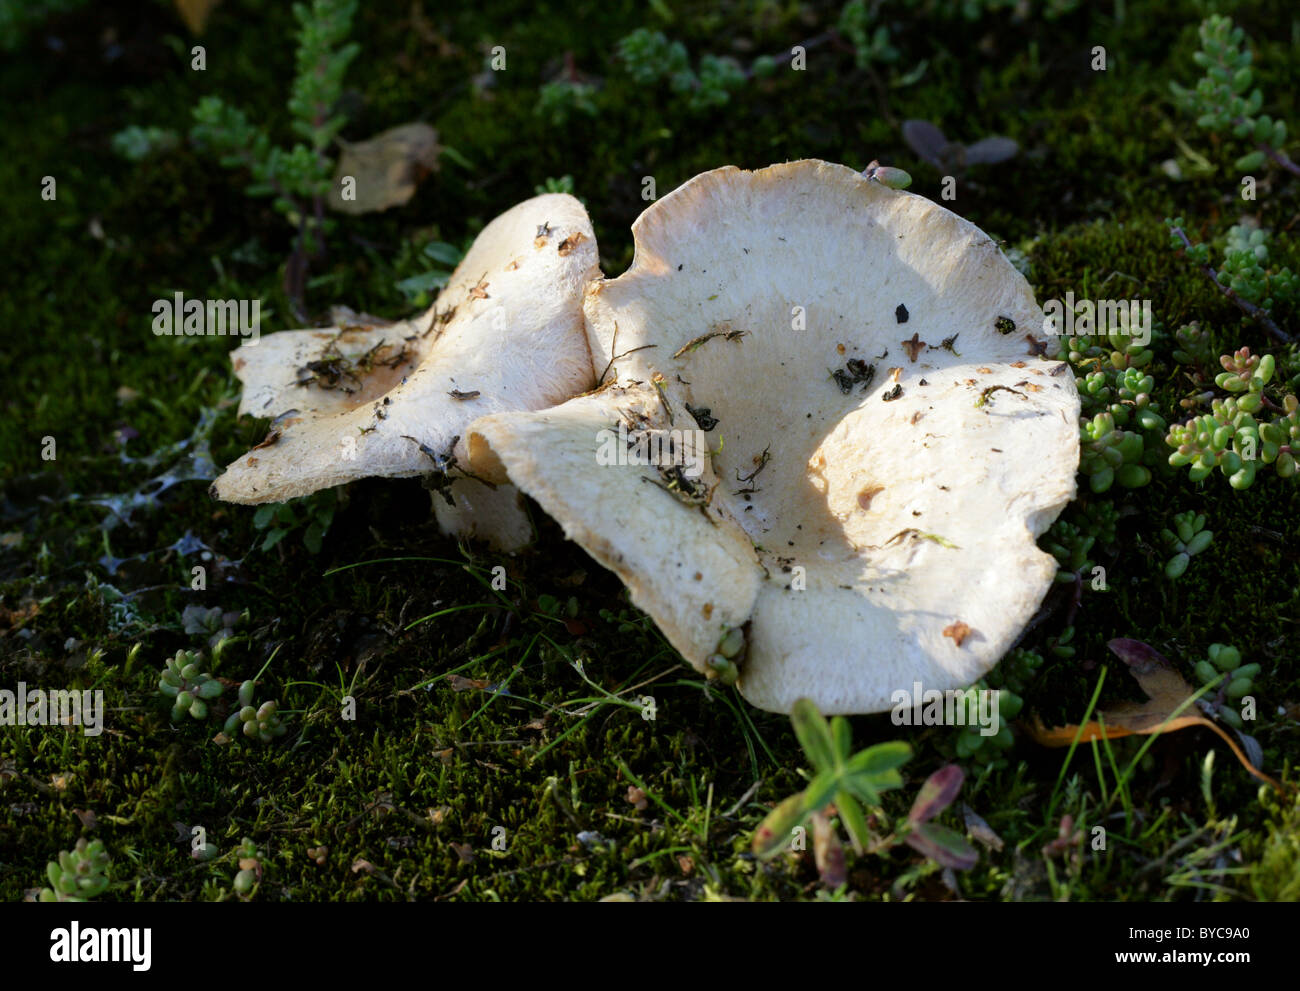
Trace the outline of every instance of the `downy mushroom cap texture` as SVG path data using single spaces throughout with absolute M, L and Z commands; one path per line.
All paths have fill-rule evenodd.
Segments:
M 1079 401 L 1072 374 L 1044 357 L 1043 315 L 1026 281 L 979 228 L 927 199 L 881 186 L 847 167 L 801 160 L 751 172 L 729 167 L 699 175 L 646 210 L 634 224 L 635 258 L 625 275 L 588 286 L 584 312 L 595 369 L 607 369 L 601 388 L 548 411 L 496 413 L 474 421 L 469 432 L 471 468 L 492 480 L 508 479 L 536 499 L 597 561 L 615 572 L 677 650 L 700 671 L 735 674 L 744 697 L 761 708 L 785 713 L 804 695 L 829 714 L 890 710 L 904 693 L 969 686 L 998 662 L 1038 607 L 1053 579 L 1056 562 L 1034 542 L 1075 494 Z
M 546 408 L 591 388 L 595 378 L 582 315 L 583 288 L 600 274 L 594 233 L 582 203 L 565 194 L 547 194 L 525 201 L 493 220 L 482 231 L 431 308 L 416 319 L 380 326 L 349 326 L 280 332 L 236 349 L 231 359 L 244 387 L 239 413 L 275 418 L 266 441 L 231 464 L 213 485 L 213 494 L 222 500 L 251 504 L 282 501 L 367 476 L 432 476 L 444 482 L 433 497 L 438 516 L 446 531 L 481 537 L 507 550 L 528 542 L 532 529 L 514 486 L 492 488 L 459 472 L 468 464 L 465 442 L 469 422 L 485 413 Z

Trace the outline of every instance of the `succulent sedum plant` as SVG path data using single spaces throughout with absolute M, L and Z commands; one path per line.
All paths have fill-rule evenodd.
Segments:
M 680 41 L 669 41 L 662 32 L 641 28 L 623 38 L 618 45 L 619 56 L 628 72 L 638 84 L 650 86 L 667 77 L 672 91 L 684 98 L 689 111 L 700 111 L 721 106 L 729 102 L 731 93 L 744 85 L 749 76 L 737 61 L 727 56 L 701 55 L 697 70 L 692 70 L 687 49 Z M 760 57 L 750 69 L 752 75 L 770 75 L 775 69 L 775 61 L 769 57 Z
M 1164 570 L 1166 576 L 1172 579 L 1177 579 L 1185 573 L 1192 557 L 1206 549 L 1213 539 L 1213 531 L 1205 530 L 1206 516 L 1190 511 L 1175 515 L 1174 520 L 1174 529 L 1166 529 L 1162 531 L 1162 537 L 1167 546 L 1174 554 L 1167 563 Z
M 1271 309 L 1276 301 L 1290 301 L 1296 298 L 1300 281 L 1287 267 L 1271 272 L 1262 264 L 1268 260 L 1268 232 L 1246 224 L 1231 227 L 1226 238 L 1222 268 L 1216 271 L 1210 263 L 1210 249 L 1207 243 L 1194 243 L 1185 231 L 1185 220 L 1181 217 L 1167 218 L 1165 223 L 1169 230 L 1171 248 L 1179 250 L 1212 281 L 1219 291 L 1243 312 L 1255 320 L 1277 340 L 1290 343 L 1293 338 L 1272 319 Z
M 1216 376 L 1215 385 L 1232 395 L 1225 399 L 1213 398 L 1210 412 L 1170 427 L 1165 442 L 1175 450 L 1169 457 L 1169 465 L 1188 468 L 1191 481 L 1202 481 L 1217 468 L 1235 489 L 1244 490 L 1253 485 L 1260 465 L 1272 465 L 1280 478 L 1293 478 L 1296 473 L 1296 451 L 1300 446 L 1300 402 L 1294 394 L 1286 394 L 1280 407 L 1265 398 L 1264 390 L 1275 374 L 1277 364 L 1271 355 L 1255 356 L 1246 347 L 1219 359 L 1224 371 Z M 1262 424 L 1256 416 L 1266 404 L 1283 414 Z
M 1079 334 L 1054 336 L 1054 357 L 1072 364 L 1081 401 L 1080 437 L 1081 451 L 1079 471 L 1087 477 L 1093 493 L 1105 493 L 1117 482 L 1124 488 L 1139 488 L 1151 482 L 1150 455 L 1142 430 L 1164 430 L 1165 422 L 1152 403 L 1151 392 L 1155 385 L 1154 377 L 1146 371 L 1154 359 L 1154 352 L 1118 330 L 1098 335 Z M 1076 309 L 1086 301 L 1078 301 Z
M 1143 437 L 1135 432 L 1117 428 L 1114 414 L 1109 411 L 1097 414 L 1090 420 L 1084 420 L 1080 429 L 1080 472 L 1088 476 L 1090 489 L 1095 493 L 1101 493 L 1110 489 L 1115 482 L 1126 488 L 1136 488 L 1147 484 L 1151 478 L 1150 470 L 1141 464 L 1145 448 Z
M 1009 723 L 1019 715 L 1024 703 L 1024 694 L 1043 663 L 1043 657 L 1035 652 L 1017 648 L 1009 653 L 989 675 L 972 687 L 978 690 L 996 690 L 999 694 L 997 710 L 1001 724 L 995 734 L 988 736 L 981 734 L 981 727 L 972 721 L 960 728 L 955 737 L 955 750 L 957 758 L 987 764 L 1012 747 L 1014 740 Z
M 1194 365 L 1206 364 L 1213 359 L 1213 345 L 1209 331 L 1201 326 L 1200 321 L 1193 321 L 1180 327 L 1174 334 L 1178 346 L 1173 352 L 1174 359 L 1181 364 Z
M 1208 660 L 1202 660 L 1197 663 L 1194 670 L 1198 679 L 1204 684 L 1218 689 L 1218 695 L 1211 704 L 1215 708 L 1220 719 L 1236 729 L 1243 729 L 1244 723 L 1239 713 L 1224 703 L 1230 700 L 1234 702 L 1252 693 L 1254 679 L 1261 673 L 1262 667 L 1257 663 L 1243 664 L 1240 652 L 1236 647 L 1214 642 L 1208 649 Z
M 208 703 L 218 697 L 223 691 L 223 685 L 209 674 L 201 672 L 200 655 L 189 651 L 178 650 L 175 656 L 169 659 L 161 673 L 158 688 L 162 694 L 174 700 L 171 715 L 173 720 L 180 721 L 187 713 L 194 719 L 202 720 L 208 716 Z
M 238 695 L 239 708 L 231 712 L 224 725 L 223 730 L 228 736 L 234 736 L 236 732 L 241 732 L 246 738 L 266 743 L 277 737 L 285 735 L 287 728 L 278 712 L 278 703 L 274 700 L 265 701 L 258 706 L 253 705 L 256 684 L 250 680 L 241 684 Z
M 1073 583 L 1089 572 L 1094 565 L 1089 555 L 1098 538 L 1094 535 L 1082 532 L 1078 526 L 1064 520 L 1058 520 L 1052 527 L 1043 548 L 1048 551 L 1058 560 L 1059 568 L 1054 580 L 1059 583 Z
M 1275 271 L 1268 270 L 1270 233 L 1266 230 L 1245 224 L 1231 226 L 1227 234 L 1223 259 L 1218 275 L 1218 282 L 1238 296 L 1267 310 L 1272 310 L 1276 302 L 1293 301 L 1300 290 L 1300 279 L 1287 266 Z
M 1205 19 L 1199 27 L 1201 47 L 1193 56 L 1195 63 L 1206 71 L 1193 89 L 1171 82 L 1170 87 L 1176 101 L 1183 110 L 1196 115 L 1197 123 L 1201 128 L 1223 134 L 1229 133 L 1254 143 L 1256 148 L 1238 158 L 1234 166 L 1243 173 L 1259 169 L 1269 158 L 1290 171 L 1300 173 L 1300 168 L 1281 151 L 1287 137 L 1286 123 L 1259 112 L 1263 103 L 1263 92 L 1257 87 L 1253 88 L 1252 53 L 1244 46 L 1245 32 L 1227 16 L 1216 14 Z
M 84 902 L 104 892 L 109 884 L 108 869 L 112 861 L 101 840 L 88 841 L 81 837 L 71 851 L 60 852 L 56 861 L 51 861 L 47 866 L 47 876 L 52 886 L 41 890 L 39 897 L 40 902 Z
M 248 896 L 262 876 L 261 854 L 254 841 L 245 837 L 237 851 L 239 870 L 234 880 L 233 885 L 235 892 L 241 896 Z

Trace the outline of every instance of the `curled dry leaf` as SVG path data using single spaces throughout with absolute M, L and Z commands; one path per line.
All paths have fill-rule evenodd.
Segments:
M 961 807 L 964 822 L 969 836 L 989 849 L 999 852 L 1003 849 L 1004 844 L 1002 839 L 989 825 L 986 820 L 976 813 L 970 806 L 963 803 Z
M 191 33 L 197 36 L 203 34 L 212 10 L 218 4 L 220 0 L 174 0 L 174 5 L 178 13 Z
M 843 845 L 832 824 L 830 816 L 825 809 L 813 814 L 811 818 L 814 848 L 814 856 L 820 879 L 826 887 L 834 889 L 844 884 L 847 878 L 845 853 Z
M 448 843 L 456 854 L 461 864 L 472 864 L 475 858 L 475 854 L 471 845 L 467 843 L 462 844 L 454 842 Z
M 1197 692 L 1169 663 L 1164 657 L 1147 644 L 1129 638 L 1119 638 L 1108 642 L 1108 648 L 1121 658 L 1148 697 L 1144 703 L 1123 703 L 1109 710 L 1097 713 L 1097 719 L 1081 726 L 1075 724 L 1049 728 L 1036 719 L 1027 726 L 1030 736 L 1041 745 L 1051 747 L 1069 746 L 1074 743 L 1136 735 L 1150 735 L 1198 726 L 1210 729 L 1224 740 L 1242 765 L 1254 776 L 1283 792 L 1288 789 L 1253 765 L 1235 739 L 1215 721 L 1201 714 L 1190 700 Z
M 945 173 L 961 172 L 968 166 L 979 164 L 996 164 L 1014 157 L 1019 152 L 1019 146 L 1013 139 L 1002 136 L 992 136 L 967 145 L 957 141 L 950 141 L 937 126 L 927 121 L 909 118 L 902 126 L 902 133 L 905 141 L 921 159 Z
M 415 193 L 417 186 L 437 165 L 439 150 L 436 131 L 427 124 L 417 122 L 403 125 L 387 130 L 363 142 L 351 143 L 341 141 L 342 149 L 329 195 L 329 206 L 336 211 L 355 215 L 381 211 L 407 203 Z M 343 199 L 347 178 L 354 180 L 355 199 Z
M 1060 820 L 1057 838 L 1044 845 L 1041 852 L 1044 857 L 1050 859 L 1056 857 L 1078 843 L 1081 837 L 1081 831 L 1075 829 L 1073 816 L 1065 813 Z
M 459 692 L 474 690 L 484 690 L 490 688 L 491 682 L 483 679 L 473 679 L 453 674 L 447 674 L 446 679 L 454 691 Z

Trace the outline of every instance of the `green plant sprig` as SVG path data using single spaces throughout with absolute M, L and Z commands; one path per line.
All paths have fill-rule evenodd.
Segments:
M 1017 648 L 1008 653 L 988 675 L 971 687 L 978 691 L 986 690 L 998 692 L 998 713 L 1001 724 L 995 734 L 986 737 L 981 731 L 982 727 L 973 719 L 955 733 L 955 753 L 959 759 L 988 764 L 1012 747 L 1014 739 L 1009 723 L 1019 715 L 1023 708 L 1025 692 L 1045 660 L 1036 652 Z
M 1174 529 L 1163 529 L 1161 536 L 1172 554 L 1164 569 L 1165 576 L 1173 580 L 1180 578 L 1186 571 L 1192 557 L 1204 551 L 1210 544 L 1214 536 L 1213 532 L 1205 529 L 1206 516 L 1190 511 L 1175 515 L 1174 520 Z
M 903 780 L 898 768 L 912 757 L 911 746 L 901 741 L 884 742 L 852 754 L 851 729 L 846 718 L 837 715 L 828 723 L 810 699 L 802 698 L 794 703 L 791 717 L 795 732 L 814 772 L 807 789 L 780 802 L 757 829 L 752 843 L 754 853 L 762 859 L 771 859 L 787 845 L 794 830 L 820 814 L 833 802 L 857 855 L 877 853 L 902 841 L 945 867 L 964 870 L 973 866 L 978 856 L 959 834 L 930 821 L 954 800 L 965 776 L 955 764 L 942 768 L 924 783 L 906 820 L 885 837 L 877 837 L 871 829 L 864 805 L 878 810 L 882 792 L 902 787 Z
M 1178 346 L 1173 352 L 1174 360 L 1181 364 L 1194 365 L 1205 365 L 1214 358 L 1213 345 L 1209 331 L 1203 328 L 1199 321 L 1192 321 L 1175 330 L 1175 338 Z
M 1265 308 L 1246 298 L 1229 284 L 1235 273 L 1240 279 L 1240 273 L 1229 272 L 1226 280 L 1209 262 L 1209 246 L 1203 243 L 1193 244 L 1185 233 L 1183 217 L 1165 218 L 1171 236 L 1170 247 L 1183 249 L 1189 260 L 1198 267 L 1223 294 L 1248 316 L 1255 320 L 1277 340 L 1288 343 L 1294 339 L 1279 327 Z M 1290 286 L 1292 278 L 1288 270 L 1282 270 L 1287 273 L 1286 282 Z
M 1095 335 L 1083 334 L 1059 335 L 1054 338 L 1052 356 L 1073 366 L 1081 399 L 1080 436 L 1080 473 L 1088 477 L 1090 489 L 1095 493 L 1105 493 L 1117 482 L 1124 488 L 1139 488 L 1151 482 L 1150 466 L 1156 464 L 1142 431 L 1163 431 L 1166 425 L 1150 397 L 1156 381 L 1147 370 L 1155 359 L 1150 347 L 1137 343 L 1121 329 Z
M 278 703 L 273 699 L 254 705 L 256 683 L 252 679 L 241 683 L 238 694 L 239 708 L 231 711 L 223 727 L 223 732 L 229 737 L 234 737 L 236 733 L 242 733 L 246 738 L 264 743 L 286 734 L 287 729 L 278 710 Z
M 662 32 L 640 28 L 623 38 L 618 45 L 618 54 L 634 81 L 642 85 L 653 85 L 667 78 L 673 92 L 685 98 L 688 110 L 697 112 L 725 105 L 730 99 L 731 93 L 743 86 L 751 74 L 770 74 L 776 63 L 768 61 L 756 62 L 750 74 L 732 57 L 705 54 L 699 58 L 698 69 L 692 70 L 688 51 L 680 41 L 669 41 Z
M 239 868 L 233 882 L 233 889 L 240 897 L 249 897 L 262 877 L 263 871 L 261 860 L 263 856 L 252 839 L 244 838 L 236 852 Z
M 334 169 L 328 151 L 347 118 L 332 111 L 341 96 L 342 80 L 350 62 L 361 52 L 359 44 L 342 44 L 350 32 L 358 0 L 311 0 L 311 4 L 295 3 L 292 9 L 299 25 L 295 78 L 286 104 L 293 117 L 290 127 L 302 140 L 289 148 L 274 146 L 266 131 L 250 122 L 244 112 L 213 95 L 203 97 L 193 110 L 192 140 L 215 151 L 224 167 L 248 169 L 254 181 L 245 189 L 249 196 L 273 196 L 273 204 L 299 231 L 285 276 L 285 289 L 301 319 L 308 260 L 323 254 L 328 224 L 323 209 Z
M 1237 158 L 1235 165 L 1240 172 L 1249 172 L 1259 168 L 1267 158 L 1295 175 L 1300 175 L 1300 167 L 1281 150 L 1287 136 L 1286 124 L 1265 114 L 1257 116 L 1263 102 L 1263 95 L 1258 87 L 1251 90 L 1253 79 L 1251 50 L 1243 47 L 1244 31 L 1227 16 L 1215 14 L 1204 20 L 1198 29 L 1202 47 L 1192 56 L 1197 65 L 1205 70 L 1205 75 L 1190 89 L 1171 81 L 1170 87 L 1177 103 L 1186 111 L 1197 115 L 1197 124 L 1204 129 L 1255 141 L 1255 150 Z

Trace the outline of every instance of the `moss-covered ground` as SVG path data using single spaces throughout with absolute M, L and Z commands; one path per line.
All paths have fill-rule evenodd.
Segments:
M 6 384 L 0 428 L 0 687 L 102 688 L 110 710 L 104 734 L 0 727 L 0 900 L 45 884 L 45 862 L 84 835 L 103 838 L 114 859 L 111 899 L 229 899 L 242 836 L 264 851 L 257 900 L 594 899 L 622 892 L 645 899 L 1264 899 L 1300 897 L 1300 806 L 1259 786 L 1212 733 L 1193 729 L 1157 738 L 1121 790 L 1104 748 L 1044 749 L 1023 736 L 996 760 L 968 760 L 962 798 L 1003 840 L 970 871 L 948 877 L 906 846 L 850 861 L 848 889 L 828 896 L 808 853 L 760 864 L 747 853 L 754 829 L 774 802 L 802 787 L 805 761 L 785 717 L 762 712 L 696 674 L 626 600 L 621 585 L 537 512 L 541 537 L 533 551 L 507 560 L 438 535 L 421 482 L 369 480 L 312 503 L 337 505 L 321 550 L 309 551 L 300 528 L 266 552 L 251 509 L 211 501 L 206 478 L 264 436 L 265 423 L 236 418 L 228 339 L 153 336 L 149 304 L 178 290 L 197 297 L 263 299 L 263 333 L 296 326 L 281 284 L 293 231 L 265 200 L 244 196 L 245 174 L 224 169 L 189 143 L 136 163 L 113 154 L 110 137 L 129 123 L 186 131 L 197 98 L 216 92 L 288 140 L 285 100 L 293 72 L 294 26 L 287 4 L 228 0 L 212 14 L 206 73 L 188 71 L 190 37 L 165 6 L 110 0 L 49 22 L 0 65 L 6 102 L 0 137 L 0 322 Z M 1261 174 L 1258 201 L 1242 204 L 1232 163 L 1243 148 L 1199 129 L 1168 100 L 1168 81 L 1193 82 L 1201 2 L 1090 4 L 1053 21 L 992 10 L 976 21 L 884 13 L 901 62 L 866 73 L 840 44 L 810 47 L 807 70 L 749 82 L 722 108 L 694 112 L 666 85 L 636 86 L 615 58 L 617 41 L 641 25 L 661 30 L 698 55 L 780 52 L 835 25 L 840 4 L 754 0 L 705 4 L 488 0 L 466 4 L 366 2 L 353 30 L 364 51 L 348 72 L 349 139 L 426 119 L 453 150 L 405 208 L 340 222 L 305 297 L 322 324 L 334 302 L 395 318 L 414 311 L 394 284 L 429 267 L 419 250 L 432 239 L 464 244 L 494 214 L 566 174 L 593 216 L 605 273 L 628 266 L 643 175 L 664 192 L 705 169 L 815 157 L 862 167 L 874 157 L 912 172 L 915 192 L 938 199 L 941 176 L 904 145 L 898 123 L 923 117 L 963 140 L 1010 134 L 1023 148 L 1013 161 L 973 170 L 950 207 L 1025 254 L 1040 300 L 1122 282 L 1122 295 L 1150 298 L 1165 329 L 1196 319 L 1211 329 L 1217 355 L 1243 345 L 1278 355 L 1283 383 L 1300 374 L 1296 352 L 1276 346 L 1169 247 L 1163 217 L 1180 214 L 1206 240 L 1249 211 L 1275 232 L 1274 261 L 1299 269 L 1297 180 L 1276 168 Z M 1050 726 L 1079 721 L 1103 676 L 1101 706 L 1139 695 L 1106 641 L 1129 636 L 1153 644 L 1187 676 L 1212 642 L 1232 643 L 1262 668 L 1255 736 L 1270 774 L 1294 782 L 1300 753 L 1300 488 L 1267 472 L 1245 493 L 1180 472 L 1111 496 L 1123 516 L 1106 592 L 1084 592 L 1069 658 L 1049 650 L 1067 622 L 1064 598 L 1022 644 L 1048 658 L 1024 696 Z M 182 611 L 194 604 L 231 613 L 235 638 L 206 667 L 234 683 L 264 671 L 258 697 L 278 699 L 290 731 L 266 746 L 213 742 L 221 719 L 173 724 L 155 685 L 167 655 L 206 646 L 207 633 L 185 633 Z M 1275 0 L 1232 5 L 1252 41 L 1268 111 L 1295 124 L 1295 6 Z M 858 744 L 904 738 L 915 748 L 906 789 L 886 796 L 885 813 L 900 815 L 924 776 L 953 758 L 953 728 L 900 729 L 885 715 L 852 720 Z M 539 88 L 571 58 L 599 87 L 598 114 L 556 123 L 535 112 Z M 1186 509 L 1205 512 L 1216 539 L 1176 583 L 1164 577 L 1160 531 Z M 1191 389 L 1166 335 L 1156 340 L 1159 406 L 1168 414 Z M 1062 855 L 1043 855 L 1068 813 L 1084 837 Z M 1177 181 L 1160 164 L 1193 154 L 1208 166 Z M 207 863 L 190 856 L 196 825 L 221 852 Z M 506 46 L 508 70 L 480 80 L 492 45 Z M 1110 748 L 1123 769 L 1147 741 L 1130 737 Z M 41 177 L 57 177 L 57 200 L 40 199 Z M 1107 48 L 1106 71 L 1090 68 L 1094 45 Z M 509 571 L 504 592 L 489 581 L 498 563 Z M 1092 849 L 1095 825 L 1107 828 L 1106 850 Z M 191 589 L 194 566 L 206 568 L 206 589 Z M 355 720 L 340 718 L 345 695 L 356 700 Z

